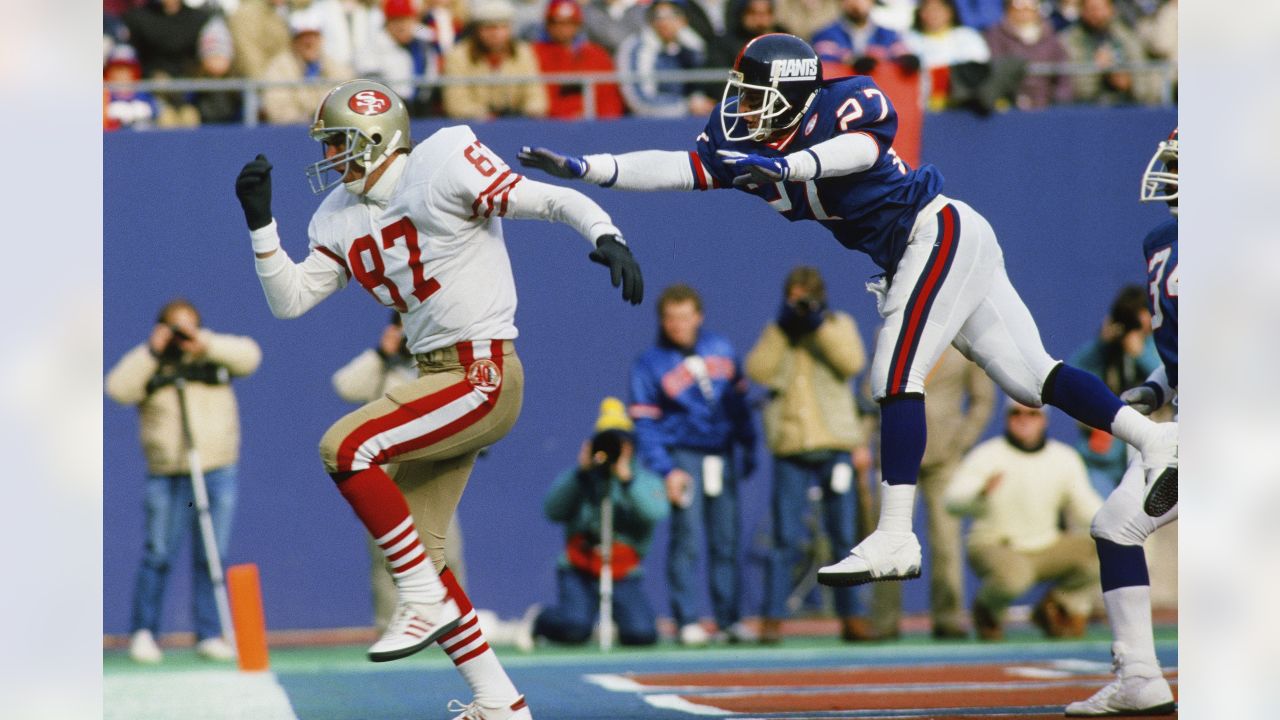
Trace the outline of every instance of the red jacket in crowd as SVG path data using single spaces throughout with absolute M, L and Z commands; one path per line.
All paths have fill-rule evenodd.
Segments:
M 613 72 L 614 68 L 613 60 L 604 48 L 588 41 L 580 41 L 568 46 L 545 42 L 534 43 L 534 47 L 541 73 L 546 74 L 576 72 Z M 583 116 L 583 85 L 568 85 L 548 84 L 549 108 L 548 117 L 559 119 L 578 119 Z M 597 84 L 596 88 L 596 118 L 616 118 L 624 114 L 624 104 L 617 84 Z

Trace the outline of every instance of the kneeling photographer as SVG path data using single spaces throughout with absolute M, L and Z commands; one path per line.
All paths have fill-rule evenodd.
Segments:
M 656 615 L 642 588 L 642 562 L 650 546 L 655 526 L 670 513 L 663 480 L 634 459 L 633 425 L 621 401 L 612 397 L 603 399 L 593 437 L 582 445 L 577 466 L 560 474 L 543 503 L 548 518 L 565 526 L 566 549 L 557 568 L 557 605 L 526 614 L 532 625 L 527 631 L 560 643 L 583 643 L 590 638 L 604 599 L 608 608 L 601 623 L 604 634 L 613 630 L 603 628 L 610 614 L 617 625 L 619 642 L 624 645 L 650 645 L 657 641 Z M 608 565 L 607 580 L 602 583 L 603 565 Z
M 208 507 L 219 557 L 225 557 L 237 492 L 237 468 L 240 434 L 237 402 L 230 383 L 231 378 L 249 375 L 257 369 L 262 354 L 252 338 L 215 333 L 201 326 L 200 312 L 186 299 L 175 299 L 163 306 L 147 341 L 134 347 L 118 361 L 106 376 L 106 393 L 118 403 L 138 406 L 140 437 L 148 468 L 145 490 L 146 540 L 132 605 L 130 655 L 136 662 L 155 663 L 163 658 L 157 642 L 162 601 L 169 570 L 188 532 L 193 533 L 193 606 L 198 654 L 208 659 L 231 660 L 235 655 L 224 639 L 215 592 L 199 531 L 190 457 L 197 457 L 208 495 Z

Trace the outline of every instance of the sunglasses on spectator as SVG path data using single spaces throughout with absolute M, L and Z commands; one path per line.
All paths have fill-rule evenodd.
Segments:
M 1009 417 L 1026 416 L 1033 416 L 1042 417 L 1043 413 L 1042 410 L 1029 408 L 1015 408 L 1008 411 Z

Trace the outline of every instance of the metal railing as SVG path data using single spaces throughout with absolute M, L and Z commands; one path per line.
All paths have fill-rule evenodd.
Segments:
M 583 85 L 583 119 L 595 119 L 597 115 L 597 86 L 604 84 L 622 84 L 634 82 L 683 83 L 723 83 L 730 69 L 708 69 L 666 70 L 649 73 L 607 72 L 548 73 L 539 75 L 417 78 L 410 79 L 377 78 L 382 82 L 394 85 L 408 84 L 417 89 L 433 89 L 454 86 L 478 86 L 532 84 Z M 160 94 L 202 92 L 237 92 L 241 94 L 244 125 L 258 125 L 261 106 L 260 91 L 273 88 L 332 87 L 337 81 L 323 78 L 291 81 L 269 81 L 239 78 L 219 79 L 184 78 L 176 79 L 147 80 L 131 83 L 107 83 L 106 88 L 113 90 L 132 90 Z M 1176 64 L 1163 61 L 1119 64 L 1103 72 L 1090 64 L 1056 63 L 1030 63 L 1027 67 L 1027 75 L 1076 76 L 1121 71 L 1159 74 L 1164 89 L 1163 104 L 1171 104 L 1173 83 L 1176 76 Z

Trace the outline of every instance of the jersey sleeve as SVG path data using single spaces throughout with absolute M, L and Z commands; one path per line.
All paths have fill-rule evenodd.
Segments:
M 874 139 L 881 153 L 885 153 L 892 145 L 898 126 L 898 115 L 890 98 L 869 78 L 861 75 L 830 84 L 821 95 L 817 120 L 827 138 L 850 133 L 862 133 Z
M 439 189 L 439 194 L 432 193 L 450 213 L 466 219 L 474 219 L 505 216 L 510 210 L 513 191 L 524 180 L 524 176 L 514 170 L 500 157 L 466 129 L 465 134 L 459 132 L 453 148 L 439 171 L 434 174 L 434 183 Z
M 690 164 L 694 174 L 696 188 L 701 190 L 727 188 L 733 188 L 733 179 L 738 173 L 725 164 L 717 152 L 725 147 L 725 140 L 719 118 L 721 109 L 719 103 L 712 111 L 704 129 L 697 137 L 695 150 L 690 153 Z

